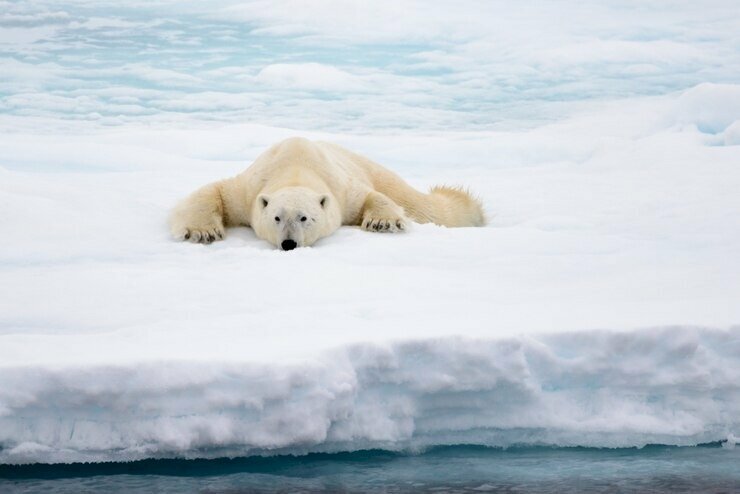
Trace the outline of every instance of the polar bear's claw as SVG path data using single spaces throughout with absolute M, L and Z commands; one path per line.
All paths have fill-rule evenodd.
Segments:
M 361 225 L 362 228 L 368 231 L 385 232 L 394 233 L 404 231 L 406 227 L 405 222 L 401 219 L 381 219 L 367 218 Z
M 180 234 L 175 236 L 180 240 L 187 241 L 194 243 L 202 243 L 209 244 L 214 241 L 221 240 L 225 237 L 222 230 L 216 229 L 204 230 L 188 229 L 184 229 Z

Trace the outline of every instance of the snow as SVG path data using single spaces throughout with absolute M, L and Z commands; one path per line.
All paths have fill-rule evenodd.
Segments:
M 684 445 L 723 440 L 734 446 L 740 427 L 740 147 L 740 70 L 731 3 L 663 10 L 591 6 L 554 27 L 547 23 L 553 7 L 485 11 L 466 24 L 467 3 L 445 12 L 440 5 L 412 27 L 393 21 L 406 6 L 388 6 L 367 14 L 384 28 L 371 35 L 356 23 L 365 12 L 340 9 L 341 29 L 294 3 L 266 10 L 256 1 L 204 12 L 199 4 L 179 3 L 175 23 L 165 2 L 106 15 L 104 7 L 12 4 L 0 30 L 0 116 L 0 452 L 0 463 L 90 461 L 351 450 L 366 448 L 415 449 L 437 444 L 635 446 L 655 443 Z M 405 235 L 383 235 L 346 227 L 310 248 L 280 253 L 245 228 L 231 229 L 225 241 L 206 246 L 171 241 L 164 220 L 175 201 L 204 183 L 238 173 L 267 146 L 292 134 L 336 142 L 388 166 L 421 190 L 438 183 L 469 185 L 482 199 L 491 220 L 487 228 L 453 229 L 417 224 Z M 527 29 L 547 25 L 536 38 L 524 40 Z
M 598 446 L 631 446 L 649 443 L 691 444 L 724 438 L 738 423 L 738 333 L 674 328 L 625 334 L 594 332 L 487 340 L 450 338 L 388 344 L 358 344 L 335 350 L 300 364 L 159 362 L 134 365 L 60 368 L 6 369 L 2 375 L 4 412 L 0 427 L 16 444 L 1 452 L 3 462 L 93 460 L 126 460 L 151 456 L 217 456 L 261 453 L 352 450 L 377 447 L 414 449 L 430 445 L 468 443 L 504 446 L 525 443 Z

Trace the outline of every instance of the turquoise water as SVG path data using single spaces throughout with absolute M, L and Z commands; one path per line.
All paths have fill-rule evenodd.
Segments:
M 644 492 L 657 493 L 680 492 L 740 492 L 740 449 L 728 449 L 715 444 L 696 447 L 650 446 L 640 449 L 540 448 L 512 448 L 507 450 L 470 446 L 437 447 L 419 454 L 407 454 L 376 450 L 349 453 L 205 460 L 148 460 L 129 463 L 80 464 L 60 466 L 50 465 L 0 466 L 0 493 L 158 492 L 163 493 L 311 492 L 322 491 L 357 492 L 525 492 L 541 493 L 582 491 L 593 492 Z
M 664 94 L 707 82 L 735 82 L 740 72 L 733 2 L 716 1 L 709 5 L 628 5 L 615 1 L 589 7 L 577 2 L 530 2 L 526 4 L 466 2 L 426 5 L 348 2 L 344 5 L 276 2 L 267 9 L 250 2 L 69 2 L 64 1 L 10 2 L 0 25 L 0 114 L 22 119 L 38 118 L 108 127 L 157 122 L 193 125 L 193 121 L 255 123 L 292 128 L 355 131 L 487 129 L 517 120 L 527 122 L 555 119 L 575 102 Z

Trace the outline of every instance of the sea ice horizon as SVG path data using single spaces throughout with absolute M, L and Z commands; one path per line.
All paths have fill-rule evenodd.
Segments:
M 0 2 L 0 226 L 5 233 L 0 254 L 0 464 L 316 453 L 366 450 L 417 451 L 434 446 L 460 444 L 614 448 L 723 442 L 729 450 L 740 435 L 740 81 L 739 18 L 735 2 L 671 3 L 672 7 L 604 2 L 594 6 L 569 1 L 514 4 L 499 2 L 412 2 L 334 3 L 331 18 L 301 2 L 133 2 L 42 2 Z M 166 216 L 175 202 L 202 184 L 239 173 L 268 145 L 294 135 L 335 142 L 391 168 L 420 191 L 439 183 L 468 186 L 481 198 L 490 220 L 485 228 L 450 229 L 414 224 L 408 233 L 387 236 L 345 227 L 311 247 L 280 253 L 246 228 L 230 228 L 224 241 L 207 246 L 174 242 L 167 233 Z

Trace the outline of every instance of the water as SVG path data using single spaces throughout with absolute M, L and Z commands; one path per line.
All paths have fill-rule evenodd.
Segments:
M 37 132 L 41 124 L 66 132 L 69 126 L 114 128 L 126 124 L 194 125 L 198 122 L 250 122 L 290 128 L 354 132 L 383 131 L 489 129 L 518 120 L 530 123 L 558 117 L 575 102 L 663 94 L 691 87 L 702 82 L 735 82 L 740 72 L 740 57 L 736 48 L 735 2 L 633 5 L 615 1 L 588 6 L 573 1 L 512 3 L 470 2 L 415 4 L 349 2 L 345 4 L 275 3 L 268 9 L 242 2 L 69 2 L 42 0 L 35 2 L 10 2 L 0 24 L 0 115 L 9 115 L 8 130 L 25 124 Z
M 523 492 L 543 493 L 583 491 L 594 492 L 643 492 L 652 493 L 697 492 L 740 492 L 740 449 L 729 449 L 712 444 L 698 447 L 649 446 L 641 449 L 543 448 L 511 448 L 506 450 L 472 446 L 437 447 L 418 454 L 400 453 L 376 450 L 347 453 L 204 460 L 147 460 L 129 463 L 110 463 L 59 465 L 0 466 L 0 492 L 15 493 L 153 492 L 168 493 L 311 492 L 325 491 L 356 492 Z

